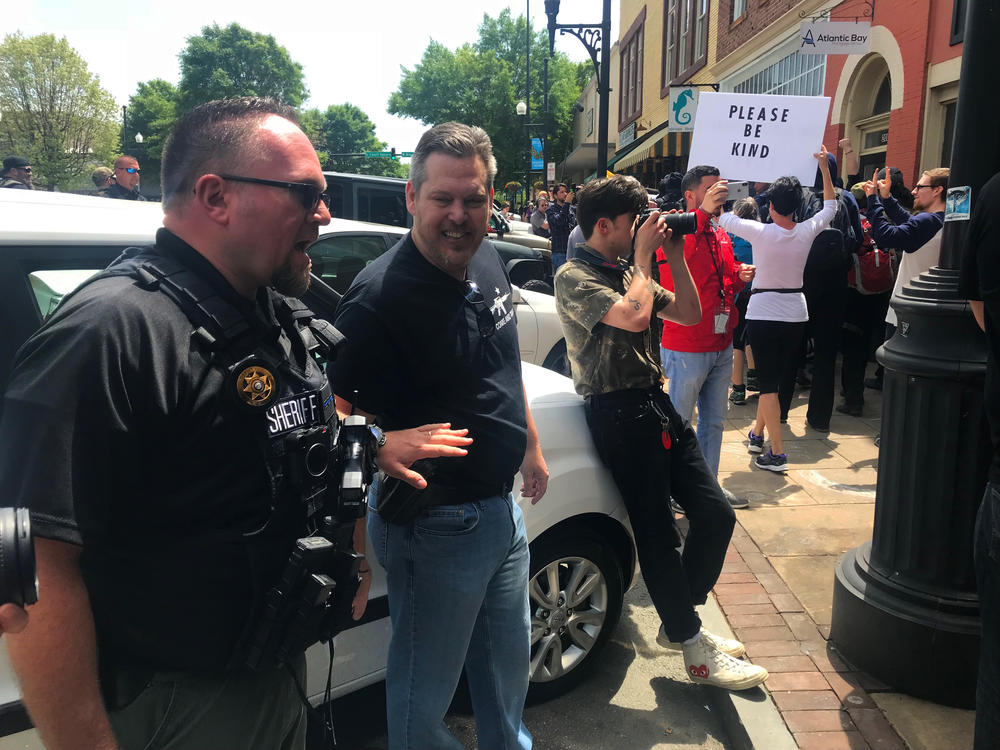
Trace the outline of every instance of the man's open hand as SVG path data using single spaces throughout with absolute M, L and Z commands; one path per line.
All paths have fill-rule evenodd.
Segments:
M 386 433 L 386 443 L 378 452 L 377 462 L 380 469 L 388 475 L 404 481 L 417 489 L 424 489 L 427 485 L 426 479 L 418 473 L 409 468 L 415 461 L 426 458 L 459 457 L 467 455 L 466 447 L 473 442 L 466 429 L 452 430 L 450 423 L 435 423 L 405 430 L 394 431 Z

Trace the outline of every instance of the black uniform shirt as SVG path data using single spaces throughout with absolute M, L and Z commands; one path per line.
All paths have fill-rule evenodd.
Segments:
M 174 670 L 213 670 L 223 666 L 251 612 L 254 585 L 274 575 L 273 567 L 283 562 L 290 546 L 288 532 L 272 526 L 261 536 L 275 547 L 274 559 L 250 560 L 241 535 L 259 528 L 271 513 L 270 488 L 258 436 L 266 431 L 265 416 L 231 408 L 223 368 L 211 365 L 209 352 L 192 341 L 192 324 L 180 308 L 163 293 L 144 290 L 128 275 L 96 280 L 66 298 L 48 322 L 19 350 L 6 394 L 0 430 L 0 495 L 6 504 L 30 507 L 35 535 L 82 546 L 81 566 L 95 618 L 102 657 L 113 653 L 119 661 Z M 159 230 L 156 250 L 179 260 L 246 316 L 255 337 L 279 356 L 290 349 L 288 335 L 278 326 L 269 292 L 262 290 L 256 304 L 239 296 L 209 262 L 169 231 Z
M 1000 483 L 1000 243 L 1000 174 L 995 174 L 973 198 L 973 209 L 960 269 L 959 293 L 967 299 L 983 301 L 984 306 L 985 328 L 988 355 L 985 386 L 985 407 L 991 430 L 994 457 L 989 472 L 989 481 Z
M 357 277 L 340 304 L 335 325 L 348 339 L 344 352 L 336 358 L 332 380 L 335 393 L 380 418 L 385 430 L 404 429 L 437 422 L 450 422 L 455 429 L 468 428 L 474 440 L 466 457 L 435 460 L 430 468 L 433 483 L 459 489 L 499 486 L 510 480 L 522 462 L 526 447 L 526 422 L 512 292 L 499 256 L 490 241 L 483 241 L 467 269 L 467 279 L 477 282 L 485 301 L 476 306 L 464 299 L 465 285 L 425 260 L 408 234 L 395 247 L 368 266 Z M 493 334 L 483 338 L 479 325 L 493 327 Z

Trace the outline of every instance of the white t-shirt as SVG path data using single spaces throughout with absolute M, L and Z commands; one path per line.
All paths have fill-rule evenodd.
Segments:
M 724 213 L 720 219 L 720 224 L 726 231 L 743 238 L 752 244 L 756 273 L 753 283 L 753 289 L 797 289 L 803 287 L 803 272 L 813 240 L 823 229 L 827 228 L 836 214 L 837 200 L 827 200 L 817 214 L 789 229 L 784 229 L 775 224 L 763 224 L 757 221 L 742 219 L 731 213 Z M 750 320 L 766 320 L 790 322 L 804 322 L 808 320 L 808 311 L 804 293 L 755 292 L 750 298 L 746 318 Z

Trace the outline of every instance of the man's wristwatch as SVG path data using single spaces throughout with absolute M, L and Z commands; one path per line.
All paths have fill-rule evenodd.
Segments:
M 381 448 L 385 445 L 387 438 L 385 432 L 376 424 L 373 423 L 368 426 L 369 430 L 376 441 L 377 448 Z

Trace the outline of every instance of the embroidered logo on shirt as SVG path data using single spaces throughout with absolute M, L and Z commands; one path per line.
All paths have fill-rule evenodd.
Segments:
M 495 287 L 495 296 L 491 310 L 496 321 L 495 328 L 498 331 L 513 319 L 513 308 L 508 311 L 505 304 L 510 297 L 510 293 L 508 292 L 501 295 L 499 287 Z

